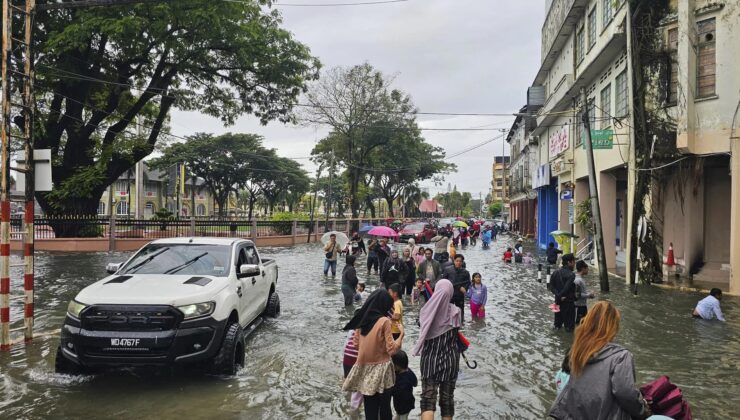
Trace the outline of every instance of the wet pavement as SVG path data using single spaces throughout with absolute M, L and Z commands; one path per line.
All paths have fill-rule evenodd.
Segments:
M 71 377 L 54 373 L 54 355 L 67 304 L 81 288 L 104 276 L 107 262 L 120 262 L 129 254 L 117 253 L 79 254 L 41 254 L 37 257 L 36 332 L 40 336 L 28 345 L 15 345 L 10 353 L 0 353 L 0 418 L 14 419 L 57 418 L 124 418 L 317 419 L 346 419 L 347 404 L 341 391 L 341 356 L 345 333 L 340 330 L 352 312 L 343 308 L 339 277 L 326 280 L 320 272 L 324 254 L 317 245 L 300 245 L 293 248 L 264 248 L 263 255 L 276 258 L 280 267 L 279 291 L 283 310 L 280 318 L 267 320 L 248 338 L 246 366 L 234 377 L 214 377 L 191 371 L 114 371 L 91 376 Z M 456 419 L 544 418 L 555 396 L 553 378 L 573 335 L 551 330 L 552 313 L 546 308 L 552 299 L 544 284 L 536 282 L 536 265 L 504 265 L 500 258 L 505 242 L 500 239 L 491 249 L 463 249 L 470 272 L 480 271 L 489 289 L 486 321 L 471 322 L 467 307 L 465 333 L 472 343 L 467 357 L 480 363 L 476 371 L 463 366 L 456 390 Z M 600 296 L 596 277 L 589 277 L 589 285 L 600 297 L 612 300 L 623 313 L 622 329 L 616 339 L 634 353 L 639 384 L 665 373 L 682 388 L 698 419 L 735 418 L 740 409 L 740 299 L 726 297 L 722 304 L 728 323 L 695 321 L 689 313 L 701 295 L 641 286 L 636 297 L 619 279 L 612 278 L 612 293 Z M 415 326 L 418 309 L 406 306 L 407 337 L 403 348 L 410 349 L 419 329 Z M 22 301 L 13 301 L 12 319 L 21 319 Z M 13 293 L 21 293 L 20 272 L 13 272 Z M 411 367 L 418 373 L 419 358 L 411 357 Z M 367 282 L 373 289 L 378 283 L 377 276 L 370 276 Z M 358 269 L 363 280 L 365 269 Z

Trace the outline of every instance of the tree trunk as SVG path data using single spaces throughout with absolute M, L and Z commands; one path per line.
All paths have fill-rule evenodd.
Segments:
M 385 197 L 388 207 L 388 211 L 391 218 L 395 217 L 394 214 L 393 199 L 388 197 Z

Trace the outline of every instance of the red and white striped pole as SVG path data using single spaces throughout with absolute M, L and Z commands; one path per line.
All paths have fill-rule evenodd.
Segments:
M 10 278 L 9 274 L 10 270 L 10 204 L 9 200 L 10 156 L 11 115 L 10 111 L 11 101 L 10 79 L 12 54 L 11 47 L 12 36 L 9 1 L 3 0 L 2 5 L 2 58 L 0 79 L 2 80 L 2 125 L 0 129 L 0 264 L 0 350 L 9 350 L 10 344 L 10 313 L 9 308 Z
M 34 313 L 34 201 L 26 201 L 24 218 L 25 226 L 24 245 L 23 249 L 24 253 L 24 335 L 25 341 L 30 341 L 33 337 Z

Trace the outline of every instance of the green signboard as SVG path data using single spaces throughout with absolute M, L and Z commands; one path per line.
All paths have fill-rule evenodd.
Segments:
M 591 130 L 592 146 L 593 149 L 613 149 L 613 130 Z M 585 148 L 585 141 L 583 144 L 583 148 Z

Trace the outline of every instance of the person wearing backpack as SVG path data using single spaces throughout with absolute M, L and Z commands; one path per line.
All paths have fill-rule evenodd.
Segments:
M 619 329 L 621 315 L 615 306 L 607 301 L 601 301 L 594 305 L 575 332 L 574 340 L 569 355 L 570 378 L 560 394 L 556 398 L 548 416 L 557 419 L 627 420 L 634 419 L 646 419 L 651 415 L 650 408 L 635 383 L 635 368 L 631 352 L 619 345 L 612 342 Z

